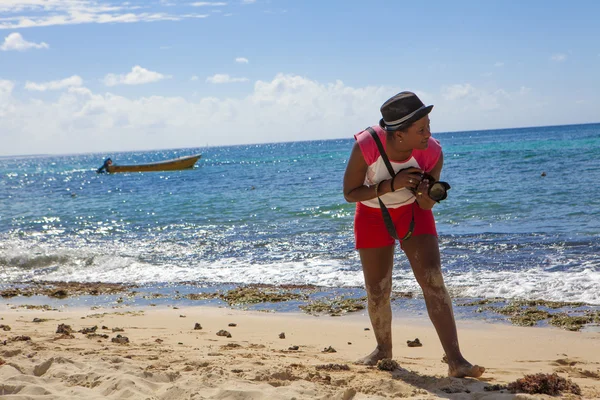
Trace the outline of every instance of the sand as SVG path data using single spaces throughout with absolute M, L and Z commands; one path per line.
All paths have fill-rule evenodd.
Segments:
M 367 314 L 337 317 L 246 311 L 214 307 L 89 309 L 33 310 L 0 306 L 0 325 L 8 325 L 10 330 L 0 329 L 0 399 L 251 399 L 336 399 L 343 400 L 404 398 L 423 399 L 556 399 L 545 395 L 512 394 L 507 391 L 487 391 L 485 387 L 508 383 L 527 374 L 556 372 L 561 376 L 570 379 L 581 387 L 582 397 L 566 393 L 562 398 L 600 399 L 600 332 L 570 332 L 555 328 L 527 328 L 481 322 L 459 321 L 459 336 L 465 358 L 488 368 L 482 379 L 459 379 L 446 377 L 447 365 L 441 361 L 443 353 L 434 330 L 428 319 L 394 318 L 394 359 L 401 367 L 390 372 L 371 367 L 355 366 L 352 362 L 372 351 L 375 343 Z M 71 334 L 55 333 L 60 324 L 69 325 L 75 331 Z M 95 327 L 97 335 L 89 338 L 78 330 Z M 418 337 L 423 347 L 408 347 L 406 342 Z M 118 335 L 128 338 L 128 343 L 112 342 Z M 229 331 L 231 337 L 216 335 L 221 330 Z M 336 352 L 322 352 L 330 347 Z M 194 329 L 197 322 L 203 329 Z

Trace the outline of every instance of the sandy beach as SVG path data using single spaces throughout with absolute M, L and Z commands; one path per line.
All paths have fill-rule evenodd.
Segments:
M 459 333 L 463 352 L 470 361 L 484 366 L 488 369 L 481 379 L 459 379 L 446 377 L 447 365 L 442 362 L 443 352 L 428 318 L 394 320 L 395 361 L 401 366 L 391 371 L 354 365 L 353 361 L 370 352 L 374 346 L 373 334 L 366 313 L 340 317 L 249 311 L 216 307 L 168 307 L 43 310 L 10 307 L 4 304 L 0 311 L 0 399 L 337 399 L 344 400 L 402 398 L 427 399 L 491 399 L 558 398 L 545 395 L 513 394 L 506 390 L 492 390 L 494 385 L 508 384 L 527 374 L 554 373 L 571 380 L 581 388 L 581 396 L 565 393 L 562 398 L 600 398 L 600 332 L 570 332 L 555 328 L 527 328 L 481 322 L 459 321 Z M 423 347 L 407 347 L 407 340 L 419 338 Z

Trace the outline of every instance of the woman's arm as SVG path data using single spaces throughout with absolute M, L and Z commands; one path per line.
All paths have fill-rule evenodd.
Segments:
M 371 199 L 377 197 L 375 190 L 377 186 L 377 194 L 380 196 L 391 191 L 390 184 L 391 180 L 382 181 L 379 185 L 375 185 L 369 186 L 364 185 L 365 178 L 368 166 L 364 159 L 359 145 L 355 142 L 345 171 L 343 185 L 344 198 L 349 202 L 358 202 Z
M 434 182 L 430 182 L 423 180 L 417 188 L 416 192 L 416 200 L 420 208 L 427 210 L 432 209 L 436 202 L 429 197 L 428 193 L 429 185 Z M 441 173 L 443 166 L 443 151 L 439 157 L 438 161 L 434 167 L 429 173 L 436 181 L 440 179 Z
M 438 161 L 434 167 L 429 173 L 429 175 L 433 176 L 436 180 L 440 180 L 441 173 L 443 166 L 443 152 L 441 152 Z

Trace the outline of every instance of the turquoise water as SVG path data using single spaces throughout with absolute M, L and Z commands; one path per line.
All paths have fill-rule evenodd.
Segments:
M 339 288 L 362 286 L 362 274 L 353 241 L 353 205 L 343 201 L 342 176 L 354 140 L 350 139 L 105 154 L 0 157 L 0 284 L 37 280 L 101 281 L 157 284 L 185 282 L 224 283 L 310 284 Z M 435 207 L 446 283 L 456 297 L 541 298 L 551 300 L 584 301 L 600 305 L 600 136 L 600 124 L 579 125 L 433 134 L 442 143 L 446 163 L 441 177 L 452 185 L 448 200 Z M 167 159 L 202 152 L 202 158 L 193 170 L 147 173 L 99 174 L 95 172 L 107 155 L 117 164 L 142 163 Z M 394 275 L 394 289 L 410 291 L 418 289 L 405 258 L 398 255 Z

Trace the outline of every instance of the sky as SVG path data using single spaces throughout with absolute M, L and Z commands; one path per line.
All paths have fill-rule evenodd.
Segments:
M 375 0 L 232 0 L 207 2 L 171 0 L 0 0 L 0 156 L 39 154 L 64 154 L 201 147 L 208 146 L 346 138 L 379 121 L 381 103 L 404 89 L 416 92 L 424 103 L 435 105 L 430 116 L 433 134 L 441 132 L 600 122 L 600 2 L 595 0 L 565 1 L 545 0 L 431 1 Z

